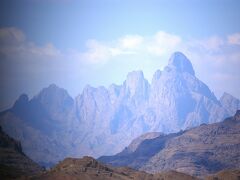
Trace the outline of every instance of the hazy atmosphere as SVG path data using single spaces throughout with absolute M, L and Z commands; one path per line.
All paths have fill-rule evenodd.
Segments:
M 160 180 L 239 180 L 240 174 L 240 0 L 0 0 L 0 175 L 0 179 L 53 180 Z
M 162 69 L 166 65 L 171 54 L 176 51 L 181 51 L 190 59 L 194 67 L 197 77 L 207 84 L 218 98 L 226 91 L 240 99 L 240 27 L 239 23 L 240 15 L 240 2 L 232 0 L 218 0 L 204 1 L 196 0 L 188 1 L 178 0 L 174 1 L 142 0 L 83 0 L 79 1 L 75 0 L 1 0 L 0 5 L 0 63 L 1 67 L 0 110 L 9 108 L 22 93 L 26 93 L 31 96 L 37 94 L 42 88 L 54 83 L 66 89 L 73 98 L 81 93 L 84 87 L 88 84 L 96 87 L 102 85 L 108 87 L 111 83 L 120 84 L 125 80 L 128 72 L 135 70 L 142 70 L 146 79 L 150 82 L 154 72 L 158 69 Z

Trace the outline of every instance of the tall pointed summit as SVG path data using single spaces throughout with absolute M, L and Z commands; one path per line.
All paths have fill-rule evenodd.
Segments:
M 126 87 L 127 91 L 129 91 L 131 97 L 136 96 L 146 97 L 148 96 L 148 92 L 149 84 L 147 80 L 145 79 L 142 71 L 135 71 L 128 73 L 127 78 L 125 82 Z
M 170 67 L 171 67 L 175 68 L 177 71 L 182 72 L 187 72 L 194 76 L 195 74 L 193 67 L 190 61 L 183 53 L 179 52 L 175 52 L 175 54 L 174 52 L 169 60 L 168 65 Z

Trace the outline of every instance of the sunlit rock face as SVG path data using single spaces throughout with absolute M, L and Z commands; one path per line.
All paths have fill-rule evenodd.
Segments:
M 124 147 L 130 143 L 132 139 L 144 133 L 156 131 L 165 133 L 174 132 L 205 123 L 211 123 L 220 121 L 229 116 L 239 107 L 233 98 L 223 97 L 220 102 L 206 85 L 196 77 L 191 63 L 185 55 L 179 52 L 175 52 L 170 58 L 168 64 L 162 71 L 158 70 L 154 73 L 151 84 L 145 79 L 142 71 L 134 71 L 129 73 L 122 85 L 111 84 L 109 88 L 101 87 L 94 88 L 88 85 L 84 88 L 83 92 L 73 99 L 68 95 L 67 91 L 54 85 L 45 88 L 36 96 L 29 100 L 26 95 L 22 95 L 12 108 L 0 114 L 0 124 L 7 133 L 22 142 L 23 150 L 34 160 L 38 162 L 49 163 L 55 163 L 67 156 L 71 156 L 78 157 L 84 155 L 90 155 L 96 157 L 103 155 L 109 155 L 121 151 Z

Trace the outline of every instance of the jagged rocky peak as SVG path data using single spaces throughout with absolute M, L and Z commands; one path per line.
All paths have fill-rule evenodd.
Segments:
M 152 76 L 156 79 L 159 79 L 162 73 L 161 70 L 157 70 L 154 74 L 154 76 Z
M 59 87 L 55 84 L 51 84 L 46 88 L 42 89 L 38 95 L 33 98 L 34 102 L 35 100 L 37 101 L 41 103 L 41 104 L 53 117 L 58 116 L 59 116 L 57 119 L 64 119 L 63 117 L 60 118 L 60 115 L 60 114 L 65 113 L 70 110 L 73 106 L 74 102 L 73 98 L 71 97 L 65 89 Z
M 93 102 L 94 101 L 93 94 L 95 90 L 95 88 L 87 84 L 83 89 L 82 93 L 80 94 L 76 97 L 76 105 L 80 107 L 77 107 L 80 109 L 83 104 L 84 101 L 91 102 Z M 88 101 L 86 100 L 90 100 Z
M 111 84 L 108 89 L 109 93 L 113 93 L 114 94 L 119 95 L 121 87 L 121 86 L 115 84 Z
M 120 93 L 121 88 L 122 87 L 115 84 L 111 84 L 108 89 L 109 96 L 112 104 L 113 103 L 114 103 L 118 97 Z
M 143 95 L 144 92 L 145 94 L 147 90 L 149 85 L 147 80 L 145 79 L 142 71 L 135 71 L 128 73 L 127 78 L 125 82 L 125 86 L 126 88 L 129 92 L 131 96 L 133 96 L 139 93 Z
M 135 83 L 140 82 L 144 80 L 144 76 L 142 71 L 131 71 L 133 72 L 128 73 L 126 82 L 128 85 L 133 84 L 137 84 Z
M 159 80 L 162 74 L 162 71 L 161 70 L 157 70 L 154 74 L 152 80 L 152 84 L 153 84 L 158 80 Z
M 168 67 L 173 68 L 180 72 L 186 72 L 194 76 L 195 74 L 193 67 L 190 61 L 183 53 L 179 52 L 176 52 L 172 54 L 171 58 L 170 58 L 168 63 Z
M 42 89 L 38 95 L 40 97 L 45 96 L 51 94 L 51 95 L 56 94 L 54 95 L 63 94 L 67 93 L 66 90 L 63 89 L 59 87 L 55 84 L 51 84 L 47 87 Z
M 233 96 L 228 93 L 224 92 L 220 99 L 220 102 L 223 107 L 227 110 L 230 115 L 233 115 L 236 111 L 236 110 L 240 108 L 240 100 Z
M 70 100 L 71 99 L 72 101 L 72 99 L 66 90 L 57 86 L 56 84 L 52 84 L 50 85 L 46 88 L 42 89 L 40 92 L 35 98 L 39 99 L 40 101 L 46 99 L 50 100 L 54 100 L 54 98 L 66 99 L 66 98 Z
M 92 94 L 95 90 L 96 89 L 88 84 L 84 87 L 82 94 L 85 95 Z
M 107 90 L 104 86 L 100 86 L 96 88 L 89 85 L 86 85 L 84 89 L 83 88 L 83 92 L 82 94 L 85 98 L 90 96 L 94 96 L 103 95 L 103 94 L 105 95 L 107 94 Z
M 94 109 L 97 107 L 100 109 L 106 106 L 109 102 L 109 93 L 107 89 L 103 86 L 100 86 L 96 88 L 92 87 L 89 85 L 87 85 L 84 89 L 82 94 L 78 97 L 77 98 L 77 104 L 81 106 L 88 107 L 88 110 L 86 111 L 90 111 L 90 109 Z M 96 113 L 92 112 L 94 116 L 94 114 Z

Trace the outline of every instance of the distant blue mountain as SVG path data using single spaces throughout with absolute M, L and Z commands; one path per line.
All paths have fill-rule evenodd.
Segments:
M 135 138 L 143 133 L 156 131 L 166 133 L 176 132 L 182 129 L 198 126 L 203 123 L 211 123 L 218 122 L 231 115 L 239 106 L 239 100 L 230 95 L 224 94 L 220 102 L 215 96 L 208 86 L 201 81 L 196 77 L 192 64 L 186 56 L 180 52 L 176 52 L 171 57 L 168 64 L 163 71 L 157 70 L 153 76 L 151 84 L 145 79 L 142 71 L 134 71 L 129 73 L 122 85 L 118 85 L 112 84 L 108 89 L 102 86 L 95 88 L 90 86 L 86 86 L 81 94 L 74 99 L 70 97 L 67 91 L 54 85 L 45 88 L 37 95 L 31 99 L 28 99 L 27 95 L 21 95 L 12 108 L 5 111 L 0 114 L 0 124 L 4 130 L 12 137 L 21 141 L 25 153 L 31 158 L 36 161 L 44 164 L 49 163 L 55 163 L 67 156 L 78 157 L 84 155 L 90 155 L 96 157 L 103 155 L 110 155 L 119 152 Z

